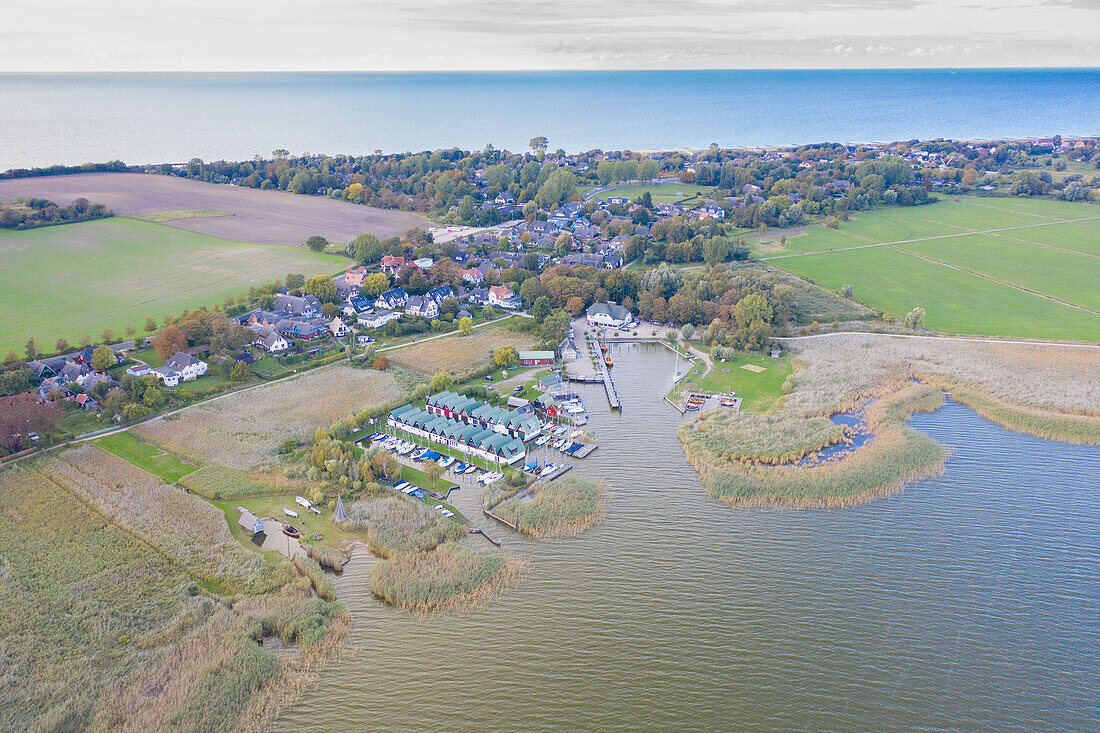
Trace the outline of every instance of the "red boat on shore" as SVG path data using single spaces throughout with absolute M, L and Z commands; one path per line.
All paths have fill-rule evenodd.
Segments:
M 291 525 L 284 523 L 282 525 L 282 532 L 291 538 L 300 539 L 301 533 L 298 529 Z

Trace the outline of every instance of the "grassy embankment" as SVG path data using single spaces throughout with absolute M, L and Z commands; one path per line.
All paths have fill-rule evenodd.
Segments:
M 793 369 L 788 357 L 777 358 L 756 354 L 741 354 L 724 362 L 715 360 L 713 369 L 706 371 L 706 365 L 700 361 L 696 361 L 694 368 L 670 393 L 670 399 L 676 400 L 689 391 L 710 394 L 728 394 L 732 392 L 743 399 L 741 410 L 748 412 L 762 412 L 768 410 L 783 395 L 783 384 Z
M 1100 277 L 1100 207 L 1034 199 L 1020 200 L 962 197 L 924 206 L 859 212 L 836 231 L 822 226 L 807 227 L 804 235 L 788 237 L 785 247 L 775 242 L 755 245 L 758 256 L 770 259 L 768 263 L 837 292 L 851 283 L 857 300 L 901 320 L 916 305 L 926 309 L 925 326 L 944 333 L 1100 342 L 1100 291 L 1094 286 Z
M 309 579 L 297 575 L 286 562 L 266 562 L 254 555 L 243 558 L 214 508 L 90 445 L 0 471 L 0 548 L 6 581 L 1 585 L 0 661 L 7 670 L 21 670 L 6 683 L 0 725 L 7 729 L 162 729 L 221 730 L 263 727 L 309 683 L 312 674 L 344 638 L 348 620 L 343 606 L 314 597 Z M 288 652 L 274 655 L 257 642 L 277 636 Z
M 160 449 L 142 442 L 128 432 L 122 432 L 96 439 L 92 442 L 101 447 L 159 477 L 167 483 L 175 483 L 184 476 L 198 470 L 198 466 L 184 462 L 175 456 Z
M 912 412 L 931 409 L 939 404 L 941 390 L 1003 426 L 1052 439 L 1100 445 L 1100 416 L 1094 396 L 1100 392 L 1100 352 L 1086 348 L 956 341 L 933 338 L 907 339 L 868 335 L 840 335 L 789 342 L 795 348 L 800 369 L 792 376 L 793 390 L 774 413 L 758 416 L 718 410 L 702 415 L 698 422 L 680 427 L 680 440 L 708 490 L 731 503 L 827 506 L 854 504 L 899 488 L 912 479 L 936 470 L 942 458 L 942 448 L 928 437 L 904 427 L 905 418 Z M 818 464 L 798 464 L 805 457 L 844 439 L 843 431 L 826 418 L 833 413 L 849 411 L 881 397 L 864 412 L 873 439 L 849 454 Z
M 521 532 L 536 537 L 549 537 L 579 534 L 600 521 L 605 514 L 610 492 L 605 483 L 570 475 L 548 483 L 539 482 L 519 491 L 510 493 L 498 486 L 488 487 L 482 491 L 483 505 L 505 520 L 515 525 Z
M 0 231 L 0 258 L 5 264 L 6 286 L 0 294 L 0 309 L 6 316 L 0 324 L 0 349 L 21 348 L 31 335 L 43 346 L 52 345 L 59 336 L 78 344 L 84 335 L 94 339 L 107 327 L 121 335 L 128 324 L 140 329 L 148 315 L 160 321 L 166 313 L 179 314 L 182 310 L 211 304 L 244 291 L 251 285 L 284 277 L 289 271 L 311 275 L 334 272 L 347 262 L 343 257 L 310 252 L 304 248 L 251 244 L 198 233 L 160 223 L 118 216 L 109 219 L 23 231 Z M 57 308 L 56 293 L 65 291 L 95 294 L 75 300 L 71 307 Z

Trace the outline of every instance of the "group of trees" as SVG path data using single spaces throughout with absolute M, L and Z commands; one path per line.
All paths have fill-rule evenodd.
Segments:
M 162 359 L 167 359 L 176 353 L 197 345 L 208 345 L 212 352 L 224 351 L 234 352 L 250 344 L 255 336 L 251 330 L 238 324 L 221 312 L 211 311 L 203 308 L 184 312 L 178 319 L 166 319 L 164 328 L 152 338 L 152 346 Z
M 16 199 L 16 203 L 0 206 L 0 228 L 20 229 L 93 220 L 110 216 L 113 214 L 103 204 L 93 204 L 83 197 L 79 197 L 66 207 L 45 199 L 37 198 Z

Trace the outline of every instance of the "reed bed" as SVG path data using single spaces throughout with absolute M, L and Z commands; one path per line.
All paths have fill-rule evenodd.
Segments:
M 513 331 L 499 325 L 477 328 L 468 336 L 454 335 L 397 349 L 387 353 L 392 362 L 409 368 L 426 375 L 433 375 L 446 371 L 457 377 L 492 363 L 495 349 L 502 346 L 513 345 L 519 350 L 534 348 L 540 341 L 531 333 Z
M 302 492 L 301 481 L 291 481 L 273 472 L 265 473 L 228 468 L 220 465 L 210 464 L 180 479 L 179 484 L 194 492 L 209 499 L 217 500 L 242 497 L 267 496 L 287 493 L 293 491 Z
M 785 407 L 796 414 L 827 415 L 840 410 L 845 398 L 894 379 L 909 377 L 925 378 L 942 377 L 1008 402 L 1072 413 L 1100 415 L 1100 349 L 1068 346 L 1046 346 L 1037 344 L 961 341 L 939 338 L 907 338 L 868 334 L 837 334 L 822 337 L 790 339 L 784 343 L 795 350 L 799 368 L 794 377 L 795 390 L 785 399 Z
M 309 555 L 307 550 L 305 555 L 296 554 L 291 558 L 291 562 L 302 575 L 309 580 L 314 593 L 320 598 L 327 601 L 336 601 L 336 595 L 335 588 L 331 580 L 322 568 L 319 562 Z
M 609 490 L 606 483 L 587 480 L 576 476 L 566 476 L 549 483 L 536 483 L 512 497 L 503 500 L 491 507 L 496 514 L 515 525 L 523 533 L 540 538 L 578 534 L 602 520 L 608 504 Z
M 340 363 L 308 371 L 300 376 L 229 395 L 189 409 L 168 419 L 155 420 L 135 427 L 133 431 L 144 440 L 203 464 L 210 462 L 238 470 L 252 470 L 277 460 L 279 447 L 289 438 L 304 442 L 311 438 L 317 426 L 377 404 L 399 399 L 405 392 L 390 375 L 384 372 L 358 369 Z
M 427 552 L 446 542 L 455 541 L 465 533 L 461 523 L 454 519 L 446 519 L 422 502 L 412 500 L 402 496 L 391 495 L 379 497 L 368 497 L 358 500 L 348 507 L 349 519 L 342 524 L 347 529 L 367 532 L 368 548 L 377 556 L 384 558 L 401 553 Z
M 302 578 L 266 595 L 225 600 L 206 596 L 181 565 L 134 533 L 118 527 L 44 472 L 20 465 L 0 471 L 0 666 L 5 672 L 0 719 L 0 730 L 228 730 L 270 725 L 278 711 L 305 688 L 317 668 L 344 642 L 348 616 L 342 605 L 312 597 L 309 581 Z M 271 634 L 294 646 L 278 656 L 265 651 L 255 640 Z
M 968 406 L 988 419 L 1010 429 L 1048 439 L 1081 444 L 1100 445 L 1100 414 L 1089 414 L 1082 411 L 1070 412 L 1013 403 L 965 386 L 949 387 L 952 398 Z
M 73 491 L 119 526 L 134 533 L 180 563 L 205 584 L 222 592 L 261 592 L 283 585 L 290 576 L 286 563 L 275 564 L 241 546 L 231 535 L 223 513 L 204 500 L 167 485 L 117 456 L 93 446 L 86 445 L 34 464 L 47 476 Z
M 779 464 L 796 463 L 804 457 L 841 441 L 845 435 L 844 428 L 821 416 L 802 417 L 788 413 L 768 414 L 733 412 L 729 410 L 713 410 L 702 414 L 690 430 L 681 430 L 681 438 L 687 450 L 712 456 L 711 460 L 735 463 L 752 462 Z
M 755 460 L 731 461 L 726 456 L 707 451 L 708 443 L 693 440 L 694 426 L 682 425 L 679 433 L 690 463 L 697 470 L 704 485 L 712 495 L 734 504 L 745 505 L 783 505 L 798 508 L 849 506 L 900 490 L 911 481 L 941 471 L 946 455 L 944 449 L 935 440 L 904 425 L 910 414 L 935 410 L 942 404 L 943 394 L 939 389 L 925 385 L 908 383 L 866 407 L 864 417 L 873 436 L 870 441 L 852 453 L 811 465 L 769 465 Z
M 322 567 L 329 570 L 338 570 L 342 569 L 346 562 L 346 557 L 344 553 L 337 548 L 309 543 L 302 543 L 301 546 L 306 555 L 314 560 Z
M 497 552 L 477 553 L 449 541 L 430 552 L 400 553 L 373 567 L 370 578 L 370 586 L 373 594 L 385 602 L 404 609 L 423 613 L 447 610 L 463 610 L 482 604 L 495 593 L 518 582 L 525 572 L 525 561 Z

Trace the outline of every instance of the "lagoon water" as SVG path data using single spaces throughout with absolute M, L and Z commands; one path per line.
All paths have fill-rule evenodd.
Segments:
M 918 139 L 1087 135 L 1100 134 L 1100 69 L 960 69 L 952 70 L 532 72 L 498 73 L 160 74 L 0 74 L 0 169 L 121 160 L 133 164 L 188 161 L 192 157 L 246 159 L 283 147 L 295 153 L 360 154 L 452 147 L 479 149 L 487 143 L 523 152 L 532 136 L 547 135 L 551 146 L 573 152 L 597 148 L 639 150 L 799 144 L 826 141 L 855 142 Z
M 625 410 L 610 414 L 601 387 L 582 386 L 601 447 L 574 470 L 610 480 L 615 491 L 605 521 L 577 538 L 532 542 L 478 516 L 507 549 L 530 560 L 530 574 L 522 584 L 467 615 L 422 619 L 374 602 L 366 585 L 373 558 L 361 552 L 336 582 L 353 615 L 353 652 L 329 667 L 300 703 L 283 714 L 276 729 L 302 731 L 708 730 L 1095 730 L 1100 706 L 1100 449 L 1055 443 L 1008 431 L 954 403 L 912 422 L 952 450 L 945 474 L 859 508 L 828 511 L 734 509 L 706 495 L 674 437 L 681 416 L 660 400 L 674 373 L 672 356 L 659 346 L 614 346 L 615 374 Z M 467 484 L 454 497 L 474 517 L 477 490 Z

